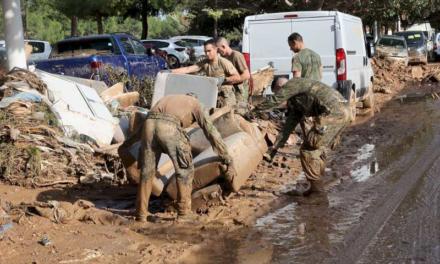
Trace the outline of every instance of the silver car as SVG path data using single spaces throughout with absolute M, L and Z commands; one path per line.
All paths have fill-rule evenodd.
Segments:
M 428 62 L 428 57 L 427 40 L 423 31 L 406 31 L 404 32 L 399 32 L 395 33 L 395 35 L 402 36 L 404 37 L 407 43 L 409 55 L 409 63 L 420 63 L 427 64 Z
M 183 46 L 181 46 L 175 43 L 175 41 L 159 39 L 146 39 L 148 40 L 144 40 L 140 41 L 145 45 L 145 44 L 149 44 L 158 49 L 163 50 L 167 52 L 167 61 L 171 69 L 172 68 L 176 68 L 180 67 L 185 64 L 189 61 L 189 52 L 187 48 Z
M 406 41 L 404 37 L 400 36 L 388 35 L 390 36 L 384 36 L 379 39 L 376 45 L 376 56 L 381 57 L 385 57 L 393 60 L 402 61 L 406 65 L 408 65 L 409 59 L 409 54 L 407 45 Z

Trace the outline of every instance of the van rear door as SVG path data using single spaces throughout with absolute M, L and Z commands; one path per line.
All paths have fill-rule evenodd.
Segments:
M 287 38 L 292 30 L 292 23 L 291 19 L 276 19 L 272 20 L 268 19 L 264 19 L 260 20 L 250 20 L 247 31 L 249 39 L 248 41 L 251 65 L 251 72 L 252 72 L 272 64 L 275 69 L 277 75 L 288 75 L 290 71 L 291 52 L 287 43 Z
M 365 93 L 370 81 L 368 69 L 368 58 L 366 52 L 364 34 L 361 19 L 342 15 L 341 18 L 341 34 L 343 45 L 341 46 L 345 49 L 347 65 L 347 80 L 351 80 L 354 85 L 355 85 L 357 96 L 361 96 Z
M 297 32 L 303 36 L 304 42 L 306 47 L 312 49 L 320 55 L 323 67 L 323 77 L 321 81 L 332 87 L 336 87 L 336 56 L 335 23 L 335 16 L 325 12 L 325 15 L 312 17 L 308 16 L 302 17 L 300 13 L 291 15 L 286 15 L 286 18 L 249 20 L 247 29 L 248 47 L 242 52 L 250 53 L 251 71 L 255 71 L 272 63 L 275 69 L 275 75 L 289 75 L 291 72 L 291 61 L 294 54 L 290 49 L 287 42 L 288 37 L 292 32 Z
M 323 69 L 322 82 L 332 87 L 336 88 L 337 84 L 336 77 L 336 61 L 335 16 L 323 16 L 321 17 L 299 18 L 293 20 L 292 32 L 297 32 L 302 36 L 306 47 L 314 51 L 320 55 Z M 287 37 L 286 35 L 285 40 L 287 46 Z

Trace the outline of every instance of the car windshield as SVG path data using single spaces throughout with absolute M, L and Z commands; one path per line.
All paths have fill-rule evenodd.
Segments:
M 421 44 L 423 44 L 423 34 L 422 32 L 418 33 L 409 33 L 404 32 L 397 34 L 404 37 L 408 45 Z
M 383 38 L 379 40 L 378 45 L 390 47 L 403 48 L 405 47 L 405 43 L 403 39 L 389 38 Z

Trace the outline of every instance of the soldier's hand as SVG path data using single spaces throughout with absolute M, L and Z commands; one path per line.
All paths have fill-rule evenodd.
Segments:
M 223 174 L 225 178 L 228 182 L 228 183 L 232 184 L 233 181 L 237 174 L 237 173 L 234 166 L 233 162 L 229 162 L 228 164 L 222 164 L 221 169 Z

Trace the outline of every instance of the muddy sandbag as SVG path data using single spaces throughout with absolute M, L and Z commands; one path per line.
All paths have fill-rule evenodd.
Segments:
M 59 201 L 36 202 L 31 205 L 28 205 L 26 210 L 30 210 L 34 211 L 39 215 L 52 221 L 52 222 L 65 224 L 74 220 L 92 222 L 95 224 L 110 225 L 120 225 L 125 224 L 129 221 L 121 216 L 110 212 L 97 209 L 91 201 L 79 200 L 74 203 Z
M 250 135 L 244 132 L 239 132 L 224 139 L 226 145 L 234 163 L 235 169 L 237 173 L 232 182 L 232 190 L 237 192 L 246 181 L 261 161 L 263 157 L 263 153 Z M 211 147 L 203 152 L 194 159 L 195 170 L 193 184 L 193 191 L 196 191 L 222 176 L 221 172 L 219 167 L 221 164 L 217 156 Z M 177 197 L 177 188 L 175 179 L 170 181 L 166 189 L 169 196 L 176 200 Z

